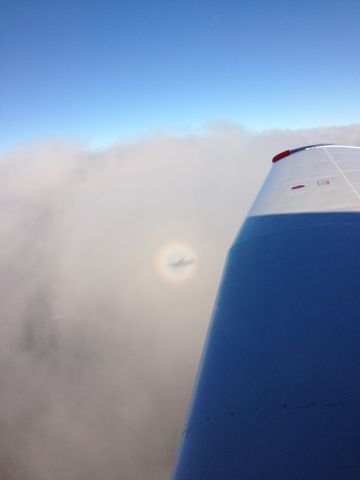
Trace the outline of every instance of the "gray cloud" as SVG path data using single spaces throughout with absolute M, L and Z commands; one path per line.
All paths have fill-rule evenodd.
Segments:
M 82 145 L 53 140 L 33 145 L 19 146 L 0 157 L 0 311 L 1 325 L 0 348 L 0 479 L 39 480 L 139 480 L 164 480 L 169 478 L 201 350 L 226 252 L 271 164 L 271 156 L 284 149 L 310 143 L 333 142 L 360 145 L 360 125 L 293 131 L 273 130 L 257 134 L 246 131 L 237 125 L 224 122 L 211 125 L 202 132 L 176 136 L 156 134 L 129 142 L 120 142 L 102 151 L 91 151 Z M 155 258 L 160 248 L 171 241 L 181 241 L 192 246 L 197 253 L 197 274 L 190 282 L 179 285 L 166 284 L 155 269 Z

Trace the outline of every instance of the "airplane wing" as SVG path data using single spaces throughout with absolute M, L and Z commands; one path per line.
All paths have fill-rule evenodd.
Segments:
M 317 145 L 286 151 L 274 157 L 272 168 L 229 252 L 213 314 L 173 476 L 173 480 L 343 480 L 360 479 L 360 152 L 360 148 L 335 145 Z

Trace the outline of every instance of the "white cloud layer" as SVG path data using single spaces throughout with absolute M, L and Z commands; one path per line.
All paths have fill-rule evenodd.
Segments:
M 283 149 L 314 143 L 360 144 L 360 125 L 293 131 L 276 130 L 254 135 L 233 124 L 219 123 L 200 133 L 177 137 L 165 134 L 148 136 L 133 142 L 121 142 L 101 152 L 89 151 L 86 147 L 53 140 L 34 145 L 19 146 L 2 156 L 0 162 L 0 311 L 1 325 L 0 348 L 0 479 L 43 480 L 164 480 L 169 478 L 201 350 L 226 252 L 271 164 L 271 157 Z M 196 274 L 187 282 L 179 284 L 165 283 L 156 270 L 156 260 L 159 249 L 170 242 L 186 243 L 197 253 Z

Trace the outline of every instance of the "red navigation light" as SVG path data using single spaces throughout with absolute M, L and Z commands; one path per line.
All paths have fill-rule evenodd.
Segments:
M 278 154 L 273 157 L 272 162 L 274 163 L 285 157 L 289 156 L 291 152 L 290 150 L 286 150 Z

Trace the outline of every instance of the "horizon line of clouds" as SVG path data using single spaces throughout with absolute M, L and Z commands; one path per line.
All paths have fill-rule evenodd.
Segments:
M 61 134 L 53 133 L 46 135 L 38 135 L 31 138 L 20 138 L 9 145 L 0 147 L 0 157 L 6 154 L 15 148 L 25 148 L 38 145 L 48 141 L 57 141 L 72 145 L 88 149 L 94 152 L 100 152 L 121 144 L 130 144 L 145 140 L 149 138 L 168 136 L 176 138 L 181 138 L 189 136 L 202 136 L 212 134 L 216 131 L 220 131 L 224 129 L 240 129 L 250 135 L 274 135 L 283 134 L 290 137 L 297 134 L 307 136 L 308 131 L 321 132 L 322 137 L 328 141 L 329 136 L 336 134 L 337 139 L 339 136 L 339 132 L 343 132 L 345 138 L 348 138 L 349 130 L 355 130 L 359 127 L 360 123 L 350 123 L 342 125 L 336 125 L 326 124 L 317 126 L 294 128 L 271 127 L 262 129 L 251 128 L 240 122 L 221 118 L 221 119 L 210 120 L 197 126 L 163 127 L 156 127 L 140 130 L 130 134 L 123 134 L 115 135 L 111 140 L 101 141 L 93 139 L 91 135 L 73 134 Z M 299 145 L 289 145 L 289 147 L 295 146 Z M 322 143 L 320 138 L 318 143 Z

